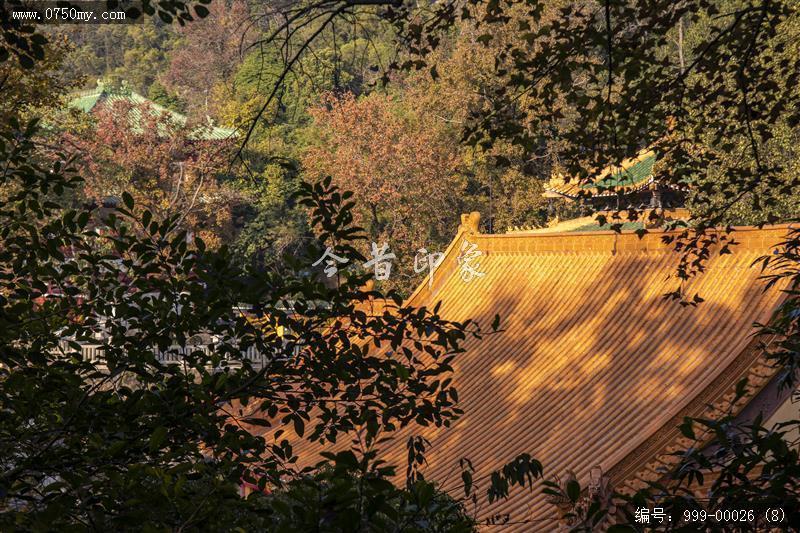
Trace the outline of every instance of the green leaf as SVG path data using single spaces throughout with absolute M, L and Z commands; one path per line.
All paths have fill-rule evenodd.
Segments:
M 464 470 L 461 474 L 464 490 L 465 496 L 469 496 L 471 492 L 472 487 L 473 479 L 471 472 Z
M 693 430 L 693 422 L 690 418 L 686 417 L 683 423 L 679 425 L 679 431 L 686 437 L 695 440 L 696 438 L 695 434 Z
M 293 421 L 294 429 L 297 435 L 301 437 L 303 436 L 304 432 L 304 421 L 299 417 L 301 416 L 297 415 L 293 417 Z
M 427 482 L 423 481 L 419 483 L 418 492 L 418 496 L 421 507 L 425 508 L 430 504 L 433 498 L 434 494 L 434 488 L 432 484 Z
M 149 442 L 149 447 L 151 451 L 155 451 L 159 449 L 162 445 L 167 435 L 167 428 L 163 426 L 158 426 L 153 432 L 150 437 Z
M 33 58 L 26 54 L 21 54 L 18 56 L 20 65 L 25 69 L 29 70 L 34 68 L 35 63 Z
M 348 471 L 358 469 L 358 460 L 355 454 L 350 450 L 346 450 L 341 452 L 340 452 L 335 455 L 335 462 L 336 466 L 343 469 Z
M 131 211 L 134 207 L 134 200 L 132 196 L 127 192 L 123 192 L 122 195 L 122 199 L 125 206 Z
M 581 489 L 579 483 L 575 480 L 571 480 L 567 482 L 566 489 L 566 493 L 569 499 L 574 503 L 575 503 L 579 500 L 580 496 Z
M 397 363 L 395 366 L 395 372 L 399 379 L 404 382 L 408 380 L 410 374 L 408 369 L 404 364 Z
M 734 403 L 744 397 L 748 392 L 748 385 L 749 381 L 747 377 L 744 377 L 736 384 Z

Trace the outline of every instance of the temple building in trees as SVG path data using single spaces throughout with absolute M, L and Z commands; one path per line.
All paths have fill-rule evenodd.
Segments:
M 68 107 L 88 113 L 91 113 L 103 106 L 113 106 L 119 102 L 128 110 L 130 123 L 132 128 L 141 127 L 146 118 L 155 118 L 166 117 L 168 123 L 176 127 L 183 127 L 187 125 L 188 119 L 185 115 L 166 108 L 148 99 L 132 90 L 124 82 L 120 87 L 116 88 L 99 80 L 95 88 L 75 93 L 68 103 Z M 219 141 L 235 137 L 236 133 L 234 129 L 216 126 L 208 119 L 207 123 L 194 125 L 189 137 L 198 141 Z M 142 117 L 143 109 L 150 113 L 152 117 Z
M 562 200 L 578 206 L 578 211 L 586 215 L 563 221 L 554 216 L 547 228 L 521 228 L 536 233 L 611 230 L 635 230 L 664 228 L 671 222 L 684 221 L 689 218 L 689 212 L 685 209 L 686 189 L 658 180 L 655 172 L 658 159 L 656 152 L 650 148 L 641 151 L 634 157 L 624 160 L 618 165 L 607 167 L 588 180 L 582 182 L 576 178 L 566 179 L 556 172 L 545 185 L 543 196 L 552 202 Z M 637 212 L 638 218 L 629 219 L 629 211 Z M 599 223 L 597 215 L 601 215 L 605 220 Z
M 624 160 L 618 165 L 607 167 L 587 182 L 582 182 L 575 179 L 566 180 L 562 175 L 556 174 L 546 183 L 544 197 L 549 198 L 562 198 L 572 201 L 583 201 L 592 206 L 595 211 L 628 209 L 629 208 L 640 209 L 679 208 L 684 206 L 684 191 L 674 186 L 663 183 L 656 179 L 654 170 L 657 162 L 657 155 L 653 149 L 645 149 L 634 157 Z
M 242 202 L 228 170 L 234 147 L 238 141 L 236 130 L 215 125 L 209 118 L 191 118 L 155 103 L 138 94 L 124 83 L 118 87 L 100 83 L 93 89 L 73 94 L 68 104 L 74 115 L 89 114 L 90 120 L 69 121 L 61 135 L 65 147 L 78 154 L 77 163 L 84 179 L 83 195 L 95 205 L 107 208 L 117 206 L 124 191 L 131 193 L 139 208 L 148 210 L 159 218 L 179 214 L 182 229 L 186 230 L 189 239 L 198 234 L 213 248 L 235 237 L 237 230 L 236 210 Z

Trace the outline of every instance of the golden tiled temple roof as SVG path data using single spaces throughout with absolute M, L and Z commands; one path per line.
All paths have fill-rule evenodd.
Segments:
M 454 379 L 465 414 L 448 429 L 413 429 L 431 440 L 425 477 L 459 493 L 460 482 L 459 458 L 469 458 L 476 467 L 475 477 L 482 497 L 487 486 L 486 474 L 525 451 L 543 463 L 547 478 L 573 470 L 584 487 L 596 465 L 609 475 L 614 489 L 633 490 L 645 480 L 659 478 L 658 468 L 670 464 L 668 453 L 688 444 L 677 429 L 684 416 L 714 416 L 709 407 L 727 405 L 740 378 L 749 375 L 751 385 L 762 388 L 772 376 L 753 337 L 753 322 L 766 321 L 781 298 L 779 290 L 764 291 L 759 270 L 750 266 L 786 235 L 786 227 L 737 228 L 732 254 L 712 254 L 705 272 L 686 285 L 688 294 L 698 293 L 705 300 L 696 307 L 682 306 L 663 297 L 678 283 L 673 276 L 679 257 L 656 231 L 643 236 L 615 232 L 483 235 L 477 232 L 477 214 L 467 217 L 437 271 L 431 288 L 423 282 L 410 298 L 411 305 L 431 305 L 440 300 L 442 317 L 457 320 L 474 319 L 488 327 L 496 313 L 501 316 L 503 333 L 466 343 L 467 352 L 456 358 Z M 509 500 L 479 506 L 479 518 L 507 514 L 516 525 L 504 526 L 503 531 L 553 531 L 557 514 L 536 486 L 532 491 L 516 489 Z M 484 253 L 478 262 L 483 275 L 465 282 L 460 275 L 457 258 L 465 239 Z M 405 435 L 397 436 L 387 459 L 405 470 Z M 294 450 L 301 455 L 313 450 L 308 443 L 298 443 Z

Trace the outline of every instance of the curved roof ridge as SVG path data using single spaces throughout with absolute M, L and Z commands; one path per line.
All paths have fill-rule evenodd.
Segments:
M 648 229 L 643 235 L 636 231 L 625 231 L 617 232 L 608 230 L 579 232 L 521 233 L 489 234 L 473 233 L 473 238 L 488 252 L 542 252 L 546 251 L 565 252 L 613 252 L 636 251 L 658 251 L 673 252 L 673 245 L 663 241 L 662 236 L 680 234 L 681 230 Z M 785 236 L 787 229 L 794 226 L 788 224 L 765 226 L 760 228 L 752 226 L 734 226 L 729 234 L 736 245 L 736 249 L 759 250 L 766 250 L 775 243 L 775 239 Z M 720 235 L 727 232 L 721 228 L 708 233 Z
M 433 274 L 434 278 L 434 282 L 429 284 L 427 275 L 421 281 L 414 291 L 413 291 L 406 300 L 406 305 L 419 305 L 420 299 L 435 293 L 431 288 L 435 285 L 440 285 L 441 280 L 449 277 L 457 263 L 456 259 L 458 252 L 458 245 L 465 236 L 474 236 L 480 234 L 464 225 L 466 215 L 462 215 L 462 223 L 447 248 L 445 249 L 443 257 L 439 265 L 435 269 Z M 476 212 L 472 212 L 478 215 L 476 224 L 479 223 L 480 215 Z
M 480 251 L 484 253 L 572 253 L 581 255 L 594 254 L 611 254 L 631 252 L 653 252 L 674 253 L 674 246 L 663 241 L 662 237 L 669 234 L 678 235 L 680 230 L 649 229 L 642 235 L 634 231 L 553 232 L 549 233 L 510 233 L 484 234 L 479 231 L 480 213 L 474 212 L 461 215 L 462 223 L 447 248 L 439 265 L 434 272 L 434 280 L 430 285 L 427 274 L 420 282 L 405 301 L 406 305 L 420 306 L 434 303 L 438 290 L 456 270 L 461 243 L 466 239 L 477 244 Z M 798 226 L 795 224 L 777 224 L 760 227 L 752 226 L 731 226 L 734 244 L 733 251 L 754 250 L 766 252 L 787 234 L 787 230 Z M 715 233 L 724 233 L 724 228 L 719 228 Z

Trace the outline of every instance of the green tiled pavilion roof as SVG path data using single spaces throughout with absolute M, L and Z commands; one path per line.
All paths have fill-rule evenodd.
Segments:
M 68 104 L 69 107 L 89 113 L 96 108 L 98 104 L 112 105 L 117 102 L 125 102 L 135 106 L 131 109 L 129 118 L 132 128 L 136 129 L 141 127 L 142 121 L 142 106 L 147 105 L 154 116 L 167 115 L 171 123 L 178 127 L 184 127 L 188 120 L 186 116 L 154 103 L 138 93 L 124 88 L 117 90 L 99 84 L 95 89 L 75 93 Z M 214 126 L 200 126 L 191 131 L 190 138 L 197 140 L 223 140 L 236 136 L 236 130 Z
M 585 184 L 580 187 L 585 188 L 596 188 L 599 190 L 615 189 L 621 187 L 636 187 L 643 184 L 649 180 L 652 175 L 656 159 L 655 155 L 650 155 L 633 164 L 632 166 L 617 172 L 607 177 L 590 184 Z
M 554 174 L 545 187 L 544 197 L 563 197 L 571 199 L 575 199 L 586 196 L 613 196 L 620 192 L 627 193 L 640 190 L 648 185 L 653 179 L 653 173 L 657 158 L 653 150 L 642 151 L 635 157 L 624 161 L 613 167 L 608 167 L 597 174 L 594 178 L 582 183 L 576 179 L 566 180 L 559 174 Z

